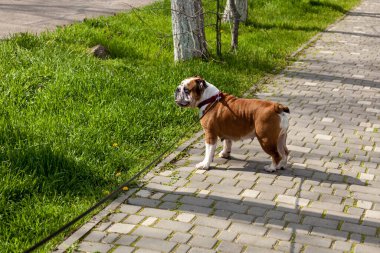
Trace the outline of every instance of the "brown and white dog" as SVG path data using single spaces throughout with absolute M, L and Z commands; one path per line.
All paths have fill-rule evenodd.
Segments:
M 278 103 L 255 99 L 247 99 L 237 98 L 227 93 L 223 93 L 213 85 L 209 83 L 200 77 L 191 77 L 182 81 L 175 91 L 175 102 L 182 107 L 200 107 L 201 124 L 205 133 L 205 156 L 204 160 L 195 166 L 199 169 L 208 169 L 213 160 L 218 136 L 223 142 L 223 149 L 219 154 L 220 157 L 229 158 L 231 151 L 232 141 L 240 140 L 250 138 L 252 139 L 256 137 L 264 151 L 272 157 L 272 164 L 265 166 L 265 171 L 272 172 L 286 167 L 289 152 L 286 146 L 287 130 L 289 125 L 287 115 L 284 113 L 289 113 L 289 108 Z

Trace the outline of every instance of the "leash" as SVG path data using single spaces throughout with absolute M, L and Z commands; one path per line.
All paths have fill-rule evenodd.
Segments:
M 183 134 L 168 146 L 164 151 L 145 167 L 134 175 L 134 176 L 119 186 L 113 191 L 111 193 L 104 197 L 88 209 L 64 225 L 52 233 L 48 236 L 38 242 L 31 247 L 25 250 L 24 253 L 32 252 L 48 242 L 72 226 L 80 220 L 102 205 L 109 200 L 115 197 L 123 191 L 128 185 L 139 177 L 150 168 L 157 163 L 163 158 L 165 154 L 169 152 L 181 139 L 185 138 L 189 130 L 195 126 L 199 121 L 194 121 L 186 130 Z M 222 97 L 220 97 L 211 104 L 211 105 L 203 114 L 199 119 L 200 120 L 215 106 L 217 102 L 219 102 Z

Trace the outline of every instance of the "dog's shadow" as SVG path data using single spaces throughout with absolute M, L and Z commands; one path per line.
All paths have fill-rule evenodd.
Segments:
M 230 158 L 225 158 L 215 157 L 214 161 L 211 165 L 208 171 L 237 171 L 248 172 L 272 175 L 288 177 L 294 177 L 301 178 L 301 180 L 310 180 L 319 182 L 339 184 L 356 185 L 366 185 L 366 182 L 354 177 L 331 172 L 327 172 L 327 168 L 316 169 L 312 168 L 306 164 L 289 163 L 285 169 L 276 170 L 275 172 L 267 172 L 264 167 L 271 164 L 271 160 L 269 156 L 262 155 L 258 157 L 254 157 L 247 159 L 243 159 L 238 155 L 231 154 Z M 194 166 L 199 161 L 195 161 L 189 166 Z

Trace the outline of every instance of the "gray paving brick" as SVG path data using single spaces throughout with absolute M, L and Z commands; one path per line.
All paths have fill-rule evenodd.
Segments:
M 181 244 L 179 246 L 175 248 L 175 252 L 178 253 L 187 253 L 191 248 L 189 245 Z
M 117 233 L 108 233 L 107 236 L 104 237 L 101 242 L 108 244 L 113 244 L 111 243 L 115 242 L 116 238 L 120 237 L 119 236 L 119 234 Z
M 257 252 L 264 253 L 279 253 L 279 251 L 266 248 L 254 246 L 248 246 L 245 252 L 244 250 L 244 253 L 259 253 Z
M 315 246 L 306 246 L 305 250 L 303 251 L 306 253 L 316 253 L 314 252 L 323 253 L 343 253 L 343 251 L 331 249 L 317 247 Z
M 287 213 L 286 215 L 285 213 L 284 220 L 286 221 L 294 223 L 299 223 L 302 217 L 298 214 L 291 213 Z
M 112 245 L 108 244 L 99 243 L 95 242 L 81 242 L 79 245 L 78 249 L 81 251 L 88 252 L 97 252 L 104 253 L 109 251 L 112 247 Z
M 172 231 L 171 230 L 163 229 L 156 228 L 143 226 L 139 226 L 136 230 L 133 231 L 132 235 L 142 236 L 160 239 L 166 239 Z
M 292 233 L 303 234 L 308 234 L 311 230 L 312 227 L 309 225 L 300 224 L 296 223 L 288 223 L 286 229 L 285 227 L 285 231 L 291 231 Z
M 293 205 L 300 206 L 307 206 L 310 201 L 308 199 L 293 197 L 294 196 L 281 195 L 281 194 L 277 196 L 276 201 L 277 201 Z
M 274 228 L 270 228 L 268 233 L 267 234 L 268 237 L 272 238 L 281 239 L 279 240 L 289 241 L 292 235 L 292 232 Z
M 295 238 L 295 242 L 303 244 L 316 246 L 321 247 L 328 248 L 331 246 L 332 240 L 327 238 L 323 238 L 318 236 L 314 236 L 303 234 L 297 234 Z
M 263 236 L 266 233 L 267 229 L 267 228 L 261 226 L 242 223 L 232 223 L 228 230 L 229 231 L 231 231 L 239 233 L 243 233 L 251 235 Z
M 352 223 L 359 223 L 359 221 L 361 217 L 361 215 L 355 215 L 342 212 L 327 210 L 325 213 L 325 218 L 328 219 L 333 219 L 339 221 L 346 221 Z
M 116 240 L 115 244 L 120 245 L 124 245 L 128 246 L 132 244 L 138 237 L 139 236 L 131 235 L 122 235 L 117 239 L 119 240 Z
M 158 228 L 168 229 L 181 232 L 187 232 L 191 229 L 193 225 L 192 224 L 178 221 L 165 220 L 161 220 L 154 226 Z
M 92 242 L 99 242 L 107 235 L 105 234 L 107 233 L 98 231 L 94 231 L 92 232 L 84 238 L 84 240 Z
M 268 210 L 268 209 L 260 207 L 252 207 L 248 209 L 247 213 L 252 215 L 259 216 L 263 216 Z
M 176 213 L 173 211 L 159 209 L 153 208 L 145 208 L 138 214 L 145 216 L 156 217 L 160 218 L 169 219 L 173 217 Z
M 269 200 L 271 201 L 275 199 L 273 198 L 275 198 L 277 194 L 276 193 L 266 192 L 261 192 L 258 197 L 258 199 Z
M 186 244 L 190 239 L 192 236 L 192 235 L 188 233 L 177 232 L 176 231 L 170 239 L 170 241 L 173 241 L 174 242 Z
M 214 201 L 210 199 L 206 199 L 200 198 L 189 196 L 185 196 L 179 200 L 182 203 L 193 205 L 203 206 L 206 207 L 210 207 L 213 203 Z
M 339 204 L 330 203 L 328 202 L 315 201 L 308 205 L 312 208 L 327 209 L 329 210 L 340 211 L 342 212 L 344 210 L 344 206 Z
M 213 210 L 212 208 L 205 207 L 194 205 L 184 204 L 177 208 L 181 211 L 190 212 L 192 212 L 197 214 L 206 215 L 210 214 Z
M 218 245 L 217 250 L 219 252 L 225 252 L 230 253 L 232 252 L 237 253 L 241 252 L 243 248 L 242 246 L 235 243 L 232 243 L 227 241 L 223 241 Z
M 135 197 L 137 198 L 132 198 L 128 199 L 128 203 L 132 205 L 148 207 L 157 207 L 161 202 L 162 201 L 156 200 L 145 198 Z
M 112 232 L 124 234 L 128 234 L 133 228 L 134 230 L 135 225 L 120 223 L 115 223 L 107 229 L 107 232 L 112 233 Z
M 202 226 L 198 225 L 194 227 L 190 233 L 196 235 L 206 236 L 209 237 L 213 237 L 217 234 L 218 230 L 218 229 L 205 226 Z
M 363 234 L 368 235 L 375 235 L 376 233 L 376 228 L 362 225 L 354 224 L 346 222 L 345 221 L 341 227 L 341 230 L 351 232 Z
M 315 192 L 305 191 L 301 190 L 299 194 L 299 197 L 304 199 L 313 200 L 318 200 L 320 196 L 320 193 Z
M 175 247 L 176 243 L 172 242 L 165 241 L 157 239 L 143 237 L 135 244 L 136 246 L 141 248 L 154 250 L 164 252 L 169 252 Z
M 128 215 L 125 213 L 113 213 L 115 214 L 111 214 L 109 217 L 109 220 L 114 223 L 116 223 L 121 221 Z
M 129 253 L 133 252 L 134 248 L 133 247 L 123 246 L 119 246 L 113 251 L 111 252 L 116 253 Z
M 275 244 L 277 240 L 273 238 L 269 238 L 252 235 L 246 234 L 241 234 L 236 240 L 238 243 L 256 246 L 266 248 L 272 248 L 274 244 Z
M 272 219 L 268 219 L 266 226 L 266 227 L 270 228 L 274 228 L 283 229 L 285 227 L 286 223 L 284 220 Z
M 269 210 L 266 214 L 265 217 L 269 219 L 271 218 L 276 219 L 280 219 L 284 216 L 284 212 L 280 211 L 273 210 Z
M 258 183 L 252 188 L 255 190 L 265 192 L 269 192 L 279 194 L 284 194 L 287 189 L 287 188 L 280 186 L 275 186 L 275 187 L 271 185 L 267 184 L 262 184 Z
M 122 204 L 120 207 L 120 211 L 124 213 L 130 214 L 134 214 L 138 212 L 141 208 L 140 206 L 129 205 L 127 204 Z
M 216 228 L 222 230 L 227 229 L 227 227 L 229 227 L 231 223 L 231 221 L 222 219 L 212 218 L 213 217 L 198 216 L 194 222 L 194 223 L 199 225 L 211 227 Z
M 251 215 L 236 213 L 234 213 L 228 218 L 232 221 L 236 221 L 240 222 L 251 223 L 255 218 L 255 216 Z
M 380 247 L 373 246 L 360 244 L 357 244 L 355 247 L 354 252 L 357 253 L 375 253 L 379 252 L 380 248 Z
M 324 237 L 332 238 L 336 240 L 343 240 L 348 239 L 348 237 L 349 233 L 347 232 L 334 229 L 330 229 L 323 227 L 313 227 L 311 233 L 311 235 L 314 235 Z
M 211 249 L 213 248 L 217 241 L 215 238 L 208 237 L 196 235 L 195 234 L 189 242 L 190 247 L 191 246 L 198 247 L 202 248 Z
M 145 217 L 146 216 L 134 215 L 129 215 L 124 221 L 124 223 L 131 224 L 139 224 Z
M 237 232 L 227 231 L 221 231 L 218 235 L 218 237 L 217 235 L 218 240 L 231 242 L 234 241 L 238 234 Z
M 192 247 L 189 251 L 188 253 L 213 253 L 217 252 L 215 250 L 200 248 L 196 247 Z
M 250 207 L 241 204 L 237 204 L 228 202 L 221 201 L 217 201 L 214 207 L 217 209 L 225 210 L 238 213 L 245 213 L 248 209 Z
M 352 243 L 351 242 L 341 241 L 335 241 L 333 245 L 333 249 L 339 250 L 347 252 L 350 251 L 351 247 L 352 247 Z
M 328 228 L 335 229 L 339 226 L 338 225 L 339 222 L 335 220 L 332 220 L 321 218 L 310 216 L 304 217 L 303 224 L 314 226 L 317 227 L 323 227 Z
M 279 250 L 285 252 L 291 252 L 298 253 L 302 251 L 303 245 L 298 243 L 287 241 L 279 241 L 278 245 L 276 246 L 276 250 Z
M 319 201 L 323 202 L 327 202 L 337 204 L 341 204 L 343 198 L 341 197 L 328 194 L 321 194 L 320 199 L 319 197 Z
M 243 189 L 238 187 L 222 185 L 218 184 L 214 184 L 213 186 L 209 188 L 209 190 L 224 193 L 235 194 L 237 195 L 243 191 Z

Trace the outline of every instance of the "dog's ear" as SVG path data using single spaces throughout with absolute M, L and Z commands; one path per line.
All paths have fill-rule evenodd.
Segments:
M 196 81 L 197 87 L 200 91 L 201 91 L 205 90 L 207 87 L 206 81 L 202 78 L 198 76 L 197 77 Z

